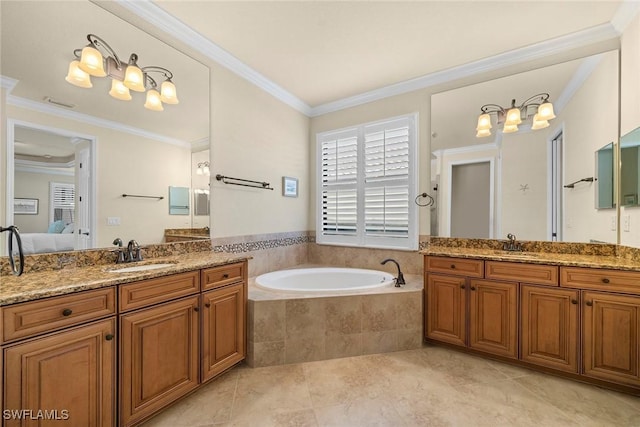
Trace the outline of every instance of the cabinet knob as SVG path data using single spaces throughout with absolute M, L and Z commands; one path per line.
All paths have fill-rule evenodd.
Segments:
M 68 316 L 72 314 L 72 310 L 67 308 L 62 311 L 62 315 L 64 316 Z
M 477 288 L 473 286 L 472 285 L 470 289 L 473 291 L 477 290 L 475 289 Z
M 113 340 L 114 336 L 113 334 L 107 334 L 105 337 L 106 340 L 109 341 Z
M 588 306 L 592 306 L 593 304 L 593 302 L 591 301 L 587 301 L 586 304 Z
M 199 311 L 199 308 L 198 307 L 194 307 L 194 311 L 197 312 Z
M 461 289 L 465 289 L 465 285 L 463 284 L 461 285 L 460 286 Z
M 210 306 L 211 308 L 211 304 L 209 303 L 205 303 L 205 307 L 209 308 Z
M 451 264 L 450 267 L 451 269 L 455 269 L 455 267 L 456 269 L 455 264 Z
M 574 305 L 578 303 L 579 302 L 575 299 L 571 299 L 571 304 L 575 304 Z
M 224 279 L 228 279 L 229 278 L 229 274 L 228 273 L 224 273 L 226 274 L 223 274 L 222 278 Z
M 604 278 L 603 277 L 602 282 L 606 284 L 610 283 L 610 280 L 608 278 Z

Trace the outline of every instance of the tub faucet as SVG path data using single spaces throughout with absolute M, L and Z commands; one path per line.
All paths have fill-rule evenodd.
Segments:
M 398 272 L 398 276 L 394 280 L 396 284 L 394 285 L 399 288 L 401 284 L 402 285 L 406 284 L 405 280 L 401 271 L 399 263 L 396 260 L 392 259 L 386 259 L 380 263 L 383 265 L 390 261 L 394 263 L 396 265 Z

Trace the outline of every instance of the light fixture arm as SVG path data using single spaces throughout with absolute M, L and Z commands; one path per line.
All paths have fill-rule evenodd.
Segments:
M 165 76 L 167 80 L 172 80 L 173 76 L 172 72 L 165 68 L 157 66 L 147 66 L 140 69 L 144 72 L 142 73 L 156 72 L 161 74 Z
M 92 46 L 99 50 L 98 47 L 102 47 L 108 54 L 114 58 L 120 69 L 121 62 L 115 52 L 104 40 L 97 36 L 93 34 L 87 34 L 87 38 Z M 75 50 L 74 53 L 75 55 Z

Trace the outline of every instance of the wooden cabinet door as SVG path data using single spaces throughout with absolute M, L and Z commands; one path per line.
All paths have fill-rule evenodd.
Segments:
M 640 364 L 639 360 L 640 330 L 640 297 L 612 294 L 597 292 L 583 291 L 583 361 L 584 375 L 634 386 L 640 387 Z
M 202 370 L 203 382 L 212 378 L 245 358 L 246 348 L 245 302 L 246 300 L 243 282 L 203 294 L 203 311 Z
M 470 281 L 469 337 L 469 346 L 475 349 L 507 357 L 517 358 L 517 283 L 482 280 L 475 279 Z
M 17 419 L 5 420 L 4 426 L 20 426 L 67 425 L 92 427 L 97 426 L 115 426 L 115 373 L 116 363 L 115 317 L 54 334 L 5 348 L 4 353 L 4 410 L 9 411 L 31 410 L 30 414 L 23 411 L 24 420 Z M 47 411 L 41 414 L 48 419 L 37 419 L 40 410 Z
M 466 326 L 466 278 L 427 273 L 427 288 L 425 305 L 426 309 L 426 334 L 427 338 L 458 345 L 465 346 Z
M 198 345 L 199 327 L 199 296 L 194 296 L 123 315 L 120 320 L 120 361 L 120 397 L 121 424 L 127 426 L 134 424 L 172 402 L 198 386 L 199 349 Z
M 579 331 L 578 304 L 579 294 L 578 290 L 570 290 L 528 285 L 521 285 L 521 296 L 520 301 L 521 313 L 520 346 L 521 350 L 520 355 L 521 360 L 539 365 L 574 373 L 578 373 L 578 337 Z

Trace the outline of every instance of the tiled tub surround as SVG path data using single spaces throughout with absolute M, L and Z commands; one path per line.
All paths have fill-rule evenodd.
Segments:
M 422 348 L 422 317 L 423 283 L 421 275 L 406 275 L 407 284 L 399 288 L 393 286 L 363 291 L 345 291 L 338 294 L 334 293 L 276 292 L 257 287 L 253 278 L 249 282 L 248 319 L 248 340 L 247 363 L 253 367 L 258 367 L 323 360 L 351 356 Z
M 422 274 L 422 258 L 417 251 L 408 251 L 324 245 L 315 244 L 315 231 L 292 232 L 216 238 L 212 239 L 213 251 L 238 254 L 243 253 L 252 258 L 249 268 L 249 277 L 308 263 L 322 265 L 330 265 L 336 267 L 363 268 L 389 271 L 391 273 L 395 272 L 395 266 L 389 264 L 383 267 L 379 263 L 386 258 L 394 258 L 399 262 L 404 273 L 418 275 Z M 421 248 L 425 247 L 429 236 L 420 236 Z

